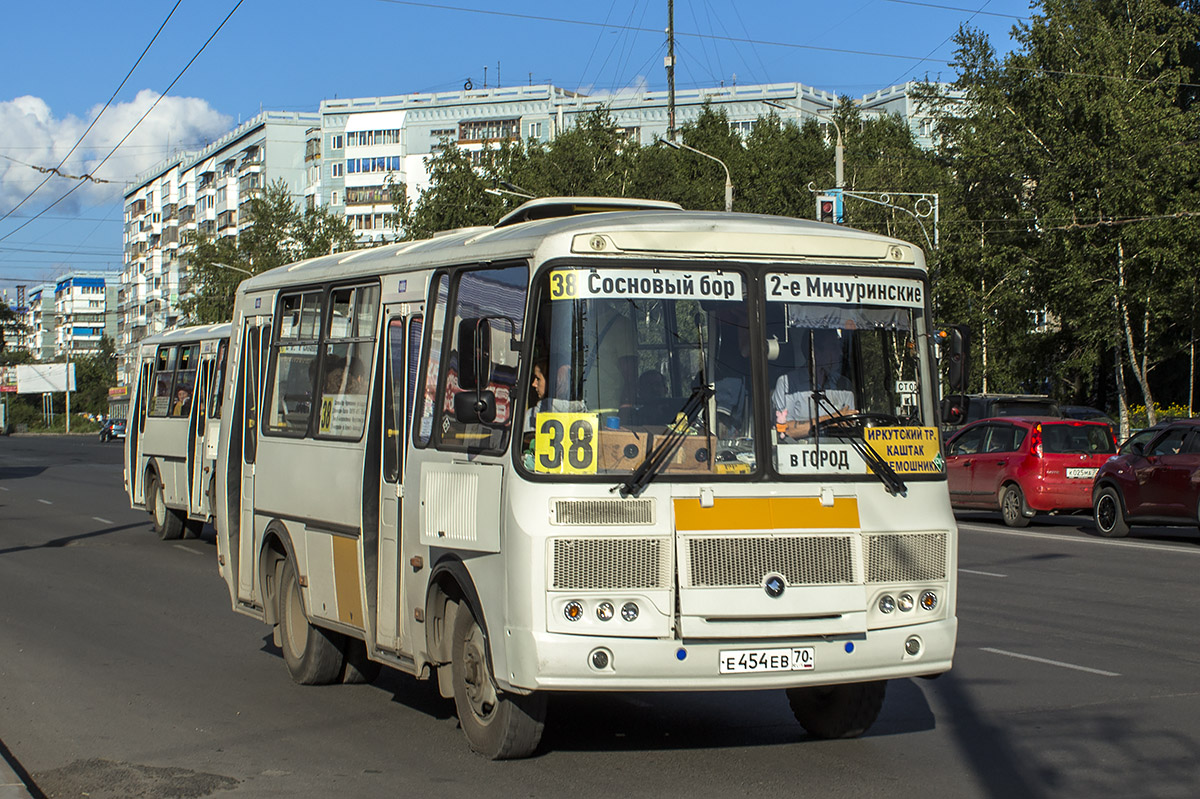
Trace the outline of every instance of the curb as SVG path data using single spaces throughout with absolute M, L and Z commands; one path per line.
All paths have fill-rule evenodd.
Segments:
M 9 762 L 10 753 L 0 741 L 0 799 L 33 799 L 26 785 L 18 776 Z

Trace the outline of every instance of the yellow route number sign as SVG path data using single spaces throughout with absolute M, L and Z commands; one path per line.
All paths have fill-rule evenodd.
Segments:
M 586 413 L 540 412 L 537 417 L 534 452 L 534 467 L 537 472 L 552 474 L 593 474 L 597 473 L 598 449 L 597 429 L 599 415 Z
M 585 275 L 577 270 L 555 270 L 550 273 L 550 296 L 552 300 L 563 300 L 576 299 L 579 295 L 579 282 Z

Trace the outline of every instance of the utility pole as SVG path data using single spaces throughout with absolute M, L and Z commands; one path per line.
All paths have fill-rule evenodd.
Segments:
M 668 141 L 674 142 L 676 125 L 675 108 L 675 91 L 674 70 L 675 66 L 674 47 L 673 12 L 673 0 L 668 0 L 668 25 L 667 29 L 668 45 L 668 54 L 665 60 L 665 65 L 667 70 L 668 90 Z

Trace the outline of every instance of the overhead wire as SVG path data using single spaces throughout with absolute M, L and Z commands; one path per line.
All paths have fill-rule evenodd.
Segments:
M 96 115 L 83 133 L 55 168 L 46 174 L 45 179 L 35 187 L 17 204 L 0 218 L 0 223 L 7 219 L 30 199 L 62 168 L 70 157 L 82 143 L 88 134 L 95 126 L 134 72 L 169 21 L 180 4 L 183 0 L 176 0 L 176 2 L 138 58 L 129 70 L 109 99 Z
M 239 0 L 195 54 L 166 88 L 155 100 L 143 115 L 139 118 L 125 135 L 91 171 L 96 172 L 133 133 L 181 78 L 190 66 L 194 63 L 241 5 L 245 0 Z M 66 199 L 84 184 L 78 182 L 74 187 L 60 197 L 40 212 L 9 232 L 0 236 L 0 242 L 5 240 L 37 219 L 44 213 Z

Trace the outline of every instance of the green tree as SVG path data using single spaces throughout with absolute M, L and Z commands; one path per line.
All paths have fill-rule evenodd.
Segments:
M 252 198 L 242 206 L 246 215 L 238 235 L 216 237 L 200 234 L 189 235 L 185 241 L 190 247 L 187 258 L 191 295 L 180 304 L 190 321 L 196 323 L 214 323 L 231 320 L 236 289 L 247 273 L 256 274 L 296 261 L 356 248 L 354 234 L 348 220 L 323 208 L 307 208 L 302 212 L 293 200 L 287 183 L 281 179 L 270 184 L 263 193 Z

